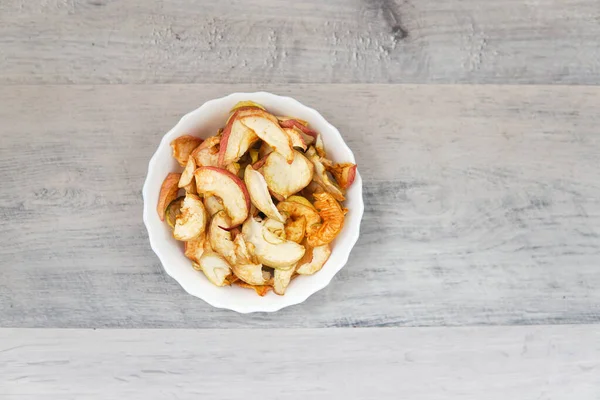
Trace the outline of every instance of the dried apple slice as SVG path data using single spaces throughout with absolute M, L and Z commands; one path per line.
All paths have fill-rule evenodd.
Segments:
M 327 168 L 332 174 L 339 185 L 343 189 L 349 188 L 354 181 L 356 173 L 357 166 L 352 163 L 341 163 L 339 164 L 333 164 L 331 167 Z
M 165 218 L 168 224 L 172 228 L 176 227 L 175 226 L 177 216 L 181 213 L 181 207 L 183 203 L 185 196 L 180 196 L 169 204 L 165 213 Z
M 157 207 L 157 212 L 161 221 L 164 221 L 165 213 L 167 207 L 172 201 L 176 199 L 179 188 L 178 185 L 179 179 L 180 181 L 181 174 L 177 173 L 169 173 L 164 180 L 161 186 Z
M 178 188 L 182 188 L 190 184 L 194 178 L 194 172 L 196 168 L 196 163 L 194 157 L 190 156 L 189 156 L 184 170 L 182 174 L 178 183 Z
M 220 148 L 221 136 L 213 136 L 208 138 L 190 154 L 194 157 L 197 166 L 218 166 L 219 152 Z
M 297 151 L 294 151 L 294 158 L 292 163 L 288 164 L 285 159 L 278 153 L 274 152 L 268 155 L 262 170 L 268 187 L 273 193 L 285 198 L 298 192 L 308 185 L 312 181 L 314 168 L 312 164 L 304 155 Z
M 323 222 L 321 225 L 313 225 L 308 227 L 307 232 L 307 242 L 310 247 L 317 247 L 329 243 L 335 239 L 342 229 L 344 224 L 344 211 L 340 205 L 330 193 L 325 192 L 314 194 L 315 200 L 314 206 L 319 210 L 319 214 Z
M 197 264 L 201 271 L 203 272 L 210 282 L 217 286 L 225 286 L 229 284 L 227 278 L 231 273 L 230 265 L 227 262 L 222 256 L 215 252 L 205 251 L 200 258 Z
M 304 254 L 304 247 L 294 242 L 285 240 L 277 244 L 273 244 L 266 240 L 265 236 L 271 238 L 275 236 L 274 234 L 264 227 L 264 224 L 251 217 L 243 225 L 242 233 L 245 241 L 253 245 L 255 254 L 260 263 L 275 268 L 287 269 L 292 267 Z
M 285 225 L 281 222 L 270 218 L 268 218 L 263 221 L 264 228 L 276 236 L 276 238 L 271 239 L 267 239 L 273 244 L 277 244 L 282 242 L 282 241 L 286 240 Z
M 296 201 L 291 201 L 289 198 L 288 200 L 281 202 L 277 206 L 278 210 L 283 214 L 289 216 L 290 219 L 294 221 L 303 218 L 305 219 L 306 223 L 305 227 L 306 231 L 315 230 L 314 226 L 321 224 L 321 218 L 318 212 L 312 205 L 308 205 L 300 203 Z
M 306 252 L 304 256 L 298 263 L 296 270 L 297 273 L 301 275 L 311 275 L 319 271 L 324 265 L 328 259 L 331 254 L 331 249 L 328 243 L 314 248 L 308 246 Z
M 196 195 L 187 193 L 181 208 L 181 212 L 177 217 L 173 235 L 177 240 L 188 241 L 196 238 L 203 233 L 206 227 L 207 218 L 206 211 L 200 198 Z
M 239 163 L 235 162 L 234 162 L 227 165 L 226 168 L 228 171 L 237 176 L 239 174 L 240 168 L 241 168 Z
M 318 133 L 307 127 L 308 123 L 297 119 L 288 118 L 288 119 L 279 119 L 280 126 L 283 128 L 296 128 L 300 130 L 303 134 L 304 142 L 308 145 L 312 144 L 317 138 L 319 136 Z
M 335 183 L 330 180 L 325 167 L 321 161 L 319 156 L 316 151 L 314 147 L 310 147 L 306 153 L 306 155 L 311 162 L 314 166 L 314 180 L 320 185 L 328 192 L 332 194 L 336 200 L 341 201 L 345 200 L 344 194 L 341 188 L 336 185 Z
M 189 135 L 185 135 L 177 138 L 171 142 L 173 157 L 176 159 L 180 166 L 185 167 L 188 160 L 189 156 L 203 141 L 202 139 Z
M 290 164 L 294 159 L 294 153 L 290 139 L 280 126 L 276 118 L 265 111 L 255 109 L 241 112 L 238 118 L 242 123 L 253 131 L 261 139 L 272 147 L 274 151 L 280 153 Z
M 184 245 L 184 255 L 191 260 L 199 264 L 199 261 L 204 252 L 204 242 L 206 239 L 205 233 L 201 233 L 197 238 L 190 241 L 186 241 Z
M 231 232 L 226 229 L 231 228 L 231 221 L 224 211 L 220 211 L 212 217 L 208 231 L 208 239 L 213 250 L 220 254 L 232 265 L 236 263 L 235 249 L 234 246 Z
M 283 270 L 275 269 L 274 274 L 273 289 L 276 294 L 280 295 L 284 295 L 287 288 L 291 281 L 291 279 L 295 272 L 295 268 L 291 268 L 287 270 Z
M 288 135 L 291 141 L 294 148 L 300 148 L 304 151 L 306 151 L 307 147 L 306 143 L 303 137 L 303 133 L 298 128 L 294 127 L 295 128 L 284 128 L 284 130 Z
M 306 229 L 306 217 L 302 216 L 295 220 L 291 219 L 285 223 L 285 233 L 287 240 L 293 241 L 297 243 L 301 243 L 304 238 Z
M 255 132 L 244 124 L 242 122 L 239 117 L 240 113 L 247 110 L 239 110 L 234 112 L 224 129 L 221 141 L 218 162 L 219 166 L 224 167 L 233 162 L 236 162 L 259 138 Z
M 214 195 L 220 198 L 227 213 L 231 219 L 232 226 L 236 226 L 244 222 L 248 216 L 250 209 L 250 197 L 243 181 L 227 170 L 215 167 L 200 167 L 195 172 L 196 182 L 198 193 L 202 193 L 205 197 Z
M 253 169 L 252 166 L 248 165 L 245 171 L 244 178 L 252 203 L 268 217 L 281 222 L 285 222 L 285 218 L 280 214 L 272 200 L 267 184 L 263 175 Z

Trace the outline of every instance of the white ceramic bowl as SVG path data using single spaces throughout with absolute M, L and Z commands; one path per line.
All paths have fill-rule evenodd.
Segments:
M 327 122 L 317 111 L 302 104 L 294 99 L 263 92 L 255 93 L 236 93 L 206 102 L 199 108 L 183 116 L 176 126 L 164 135 L 157 150 L 151 159 L 143 191 L 144 206 L 143 217 L 148 233 L 151 247 L 159 258 L 166 272 L 178 282 L 190 294 L 199 298 L 216 307 L 230 309 L 241 313 L 258 312 L 272 312 L 291 305 L 301 303 L 311 295 L 326 286 L 340 269 L 346 264 L 351 251 L 359 236 L 359 228 L 364 209 L 362 194 L 362 180 L 357 170 L 355 182 L 348 191 L 344 205 L 348 210 L 343 230 L 332 244 L 332 254 L 322 270 L 311 276 L 300 276 L 292 281 L 284 296 L 278 296 L 271 291 L 265 297 L 259 297 L 254 291 L 234 286 L 230 287 L 217 287 L 210 283 L 202 273 L 193 269 L 190 262 L 184 255 L 182 243 L 174 239 L 167 224 L 159 219 L 156 210 L 160 188 L 163 180 L 169 172 L 181 172 L 181 168 L 172 157 L 170 143 L 174 139 L 185 134 L 191 134 L 205 138 L 215 134 L 218 128 L 223 126 L 231 109 L 238 101 L 251 100 L 260 104 L 276 115 L 292 116 L 308 121 L 311 127 L 322 134 L 325 147 L 329 158 L 337 162 L 355 162 L 355 157 L 336 128 Z

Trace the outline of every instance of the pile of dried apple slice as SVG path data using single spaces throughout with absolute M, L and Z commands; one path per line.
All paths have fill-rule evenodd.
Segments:
M 184 243 L 185 254 L 192 262 L 194 268 L 203 272 L 210 281 L 217 286 L 236 285 L 253 289 L 262 297 L 272 288 L 276 294 L 283 295 L 292 279 L 299 275 L 312 275 L 321 269 L 331 254 L 331 243 L 341 231 L 347 211 L 341 204 L 345 199 L 345 191 L 354 181 L 357 165 L 349 163 L 337 164 L 327 159 L 321 136 L 300 119 L 288 117 L 276 117 L 260 105 L 249 101 L 239 102 L 232 110 L 224 128 L 205 140 L 189 135 L 182 136 L 172 141 L 173 156 L 184 170 L 180 173 L 168 173 L 161 187 L 157 209 L 160 219 L 165 220 L 172 229 L 174 238 Z

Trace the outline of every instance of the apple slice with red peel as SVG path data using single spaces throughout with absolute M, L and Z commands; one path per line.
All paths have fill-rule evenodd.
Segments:
M 319 136 L 317 132 L 307 127 L 307 122 L 289 118 L 289 119 L 278 120 L 282 128 L 296 128 L 300 130 L 305 135 L 309 137 L 309 138 L 304 137 L 306 144 L 308 145 L 314 142 L 317 138 Z
M 220 147 L 219 147 L 221 140 L 221 136 L 213 136 L 208 138 L 190 154 L 194 157 L 197 166 L 218 166 L 219 151 Z
M 231 228 L 231 221 L 224 211 L 221 211 L 216 214 L 212 218 L 208 232 L 208 239 L 213 250 L 220 254 L 232 265 L 236 263 L 235 249 L 231 233 L 227 229 Z
M 294 127 L 295 128 L 283 128 L 284 130 L 288 135 L 291 141 L 294 148 L 299 148 L 303 150 L 304 151 L 306 151 L 307 147 L 303 137 L 303 133 L 298 128 Z
M 245 171 L 244 178 L 252 203 L 268 217 L 281 222 L 285 222 L 285 218 L 278 211 L 270 195 L 267 184 L 263 175 L 253 169 L 252 166 L 248 165 Z
M 264 223 L 257 220 L 251 217 L 243 224 L 242 234 L 245 241 L 253 245 L 255 254 L 259 262 L 263 264 L 274 268 L 287 269 L 292 268 L 295 263 L 304 255 L 304 247 L 297 243 L 281 239 L 264 227 Z M 271 242 L 277 242 L 275 245 Z
M 173 234 L 176 240 L 187 241 L 192 240 L 196 238 L 205 231 L 207 220 L 206 211 L 200 198 L 196 195 L 187 193 L 181 207 L 181 213 L 177 216 Z
M 302 259 L 297 264 L 296 272 L 301 275 L 311 275 L 319 271 L 324 265 L 328 259 L 331 254 L 331 249 L 328 243 L 324 245 L 313 248 L 307 246 L 306 252 Z
M 259 140 L 259 138 L 252 129 L 243 124 L 239 117 L 240 113 L 250 110 L 237 110 L 228 122 L 223 132 L 220 147 L 218 163 L 219 166 L 224 167 L 233 162 L 236 162 L 253 144 Z M 259 109 L 250 109 L 254 111 Z
M 223 204 L 225 210 L 231 219 L 231 223 L 233 227 L 239 225 L 245 221 L 248 216 L 250 209 L 250 197 L 243 181 L 233 174 L 225 169 L 214 167 L 200 167 L 195 172 L 196 184 L 198 192 L 203 194 L 206 197 L 214 195 L 219 197 Z
M 161 221 L 164 221 L 166 209 L 171 202 L 177 198 L 177 194 L 179 189 L 178 184 L 182 174 L 176 173 L 169 173 L 164 180 L 161 186 L 159 197 L 157 205 L 157 212 Z
M 326 168 L 321 161 L 319 156 L 315 148 L 311 146 L 305 154 L 314 166 L 314 174 L 313 178 L 317 183 L 323 187 L 325 191 L 331 193 L 337 201 L 344 201 L 345 199 L 344 193 L 342 189 L 329 179 Z
M 341 188 L 345 189 L 349 188 L 354 181 L 356 175 L 356 171 L 357 165 L 350 163 L 343 163 L 339 164 L 334 164 L 330 167 L 326 169 L 333 175 L 335 179 Z
M 247 110 L 240 114 L 238 118 L 245 126 L 249 128 L 261 139 L 286 159 L 288 163 L 292 163 L 294 157 L 294 153 L 291 141 L 289 137 L 286 133 L 280 126 L 276 118 L 270 114 L 262 110 Z
M 196 168 L 196 163 L 194 157 L 190 156 L 189 156 L 184 170 L 182 174 L 181 175 L 178 185 L 179 188 L 182 188 L 190 184 L 194 178 L 194 172 Z
M 203 141 L 202 139 L 189 135 L 185 135 L 179 137 L 174 140 L 170 144 L 172 148 L 173 156 L 176 159 L 180 166 L 185 167 L 188 160 L 189 156 Z
M 314 168 L 312 164 L 304 155 L 297 151 L 294 151 L 294 158 L 292 163 L 288 164 L 283 156 L 276 152 L 271 153 L 267 158 L 262 170 L 267 184 L 270 190 L 281 197 L 286 198 L 298 192 L 308 185 L 312 180 Z
M 197 264 L 197 268 L 195 264 L 194 269 L 200 269 L 205 275 L 210 282 L 217 286 L 226 286 L 230 284 L 226 278 L 231 274 L 230 266 L 222 256 L 217 253 L 209 251 L 205 251 L 200 258 Z

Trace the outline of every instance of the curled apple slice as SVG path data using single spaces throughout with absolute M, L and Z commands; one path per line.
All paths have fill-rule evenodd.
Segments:
M 190 241 L 186 241 L 184 247 L 184 255 L 191 260 L 198 263 L 201 257 L 204 252 L 204 242 L 206 238 L 206 234 L 202 233 L 197 238 Z
M 294 127 L 295 128 L 284 128 L 284 130 L 288 135 L 291 141 L 294 148 L 300 148 L 304 151 L 306 151 L 307 147 L 307 146 L 303 137 L 303 133 L 298 128 Z
M 173 235 L 177 240 L 186 241 L 193 240 L 203 233 L 206 227 L 207 218 L 206 211 L 201 200 L 198 196 L 188 193 L 183 201 L 181 208 L 181 213 L 177 216 Z
M 306 231 L 314 229 L 313 227 L 321 223 L 321 218 L 319 214 L 315 208 L 311 204 L 310 206 L 296 201 L 292 201 L 288 199 L 288 200 L 281 202 L 277 205 L 278 210 L 283 214 L 288 216 L 293 221 L 301 219 L 305 219 L 305 227 Z
M 290 220 L 286 222 L 285 227 L 285 232 L 287 240 L 290 240 L 300 244 L 304 238 L 306 229 L 306 217 L 302 216 L 295 220 L 290 219 Z
M 195 172 L 196 184 L 198 193 L 202 193 L 205 197 L 214 195 L 219 197 L 223 204 L 225 210 L 231 219 L 232 226 L 236 226 L 244 222 L 248 216 L 250 209 L 250 198 L 244 182 L 227 170 L 215 167 L 200 167 Z
M 281 119 L 280 117 L 279 123 L 282 128 L 297 128 L 302 132 L 304 141 L 307 145 L 311 144 L 317 139 L 318 133 L 307 127 L 308 123 L 306 121 L 302 121 L 297 119 L 287 118 Z
M 269 192 L 268 187 L 263 175 L 253 169 L 252 166 L 248 165 L 245 171 L 244 178 L 252 203 L 268 217 L 281 222 L 285 222 L 285 219 L 279 212 L 274 204 Z
M 331 254 L 331 249 L 328 243 L 314 248 L 308 247 L 305 254 L 302 259 L 298 263 L 298 267 L 296 268 L 296 272 L 301 275 L 311 275 L 319 271 L 324 265 L 328 259 Z
M 157 212 L 161 221 L 164 221 L 166 209 L 171 202 L 176 199 L 179 188 L 178 185 L 179 179 L 180 181 L 181 174 L 177 173 L 169 173 L 164 180 L 161 186 L 159 197 L 157 205 Z
M 345 189 L 349 188 L 354 181 L 356 172 L 357 165 L 350 163 L 343 163 L 339 164 L 334 164 L 327 169 L 330 171 L 341 188 Z
M 314 174 L 313 179 L 320 185 L 324 188 L 324 190 L 332 194 L 336 200 L 340 201 L 344 201 L 345 199 L 342 189 L 329 179 L 326 168 L 321 161 L 319 156 L 316 151 L 314 147 L 310 147 L 306 153 L 306 155 L 311 162 L 314 166 Z
M 275 235 L 275 238 L 269 238 L 270 243 L 277 244 L 282 242 L 286 240 L 285 225 L 281 222 L 274 219 L 268 218 L 264 220 L 264 228 L 270 232 Z
M 261 139 L 274 149 L 274 151 L 280 153 L 290 164 L 294 159 L 294 154 L 291 141 L 287 134 L 283 130 L 275 117 L 265 111 L 264 110 L 248 110 L 240 113 L 239 119 L 244 125 L 250 129 Z
M 218 163 L 222 168 L 233 162 L 236 162 L 253 144 L 259 140 L 259 138 L 255 132 L 244 124 L 242 122 L 238 116 L 243 110 L 238 110 L 232 115 L 223 132 L 220 147 Z
M 210 282 L 217 286 L 225 286 L 229 284 L 227 278 L 231 273 L 230 265 L 227 262 L 222 256 L 214 252 L 205 251 L 200 258 L 198 264 L 193 266 L 195 269 L 199 269 L 203 272 Z
M 181 207 L 186 196 L 180 196 L 174 200 L 169 204 L 165 213 L 165 218 L 168 225 L 172 228 L 176 227 L 175 226 L 177 216 L 181 213 Z
M 295 272 L 295 268 L 291 268 L 287 270 L 283 270 L 275 269 L 274 274 L 273 289 L 276 294 L 280 295 L 284 295 L 286 290 L 290 283 L 291 279 Z
M 232 265 L 236 263 L 236 258 L 234 245 L 231 232 L 227 230 L 231 227 L 231 221 L 224 211 L 221 211 L 214 215 L 210 223 L 210 226 L 208 230 L 208 238 L 212 249 L 221 255 Z
M 312 164 L 304 155 L 297 151 L 294 151 L 294 158 L 292 163 L 288 164 L 285 159 L 278 153 L 274 152 L 268 155 L 263 167 L 263 173 L 268 187 L 273 193 L 285 198 L 298 192 L 308 185 L 312 181 L 314 168 Z
M 194 157 L 197 166 L 218 166 L 219 153 L 221 138 L 220 136 L 213 136 L 208 138 L 199 146 L 191 153 L 192 157 Z
M 180 166 L 185 167 L 188 160 L 189 156 L 203 141 L 202 139 L 189 135 L 185 135 L 177 138 L 171 142 L 173 157 L 176 159 Z
M 277 244 L 273 244 L 266 240 L 265 236 L 272 238 L 277 238 L 274 234 L 264 227 L 264 224 L 251 217 L 243 225 L 242 233 L 245 241 L 253 245 L 255 254 L 260 263 L 274 268 L 289 269 L 304 255 L 304 247 L 292 241 L 282 240 Z
M 196 168 L 196 163 L 194 157 L 190 156 L 189 156 L 184 170 L 182 174 L 181 175 L 178 185 L 179 188 L 182 188 L 190 184 L 194 178 L 194 172 Z
M 317 247 L 329 243 L 335 239 L 342 229 L 344 224 L 344 211 L 340 205 L 330 193 L 324 192 L 314 194 L 315 200 L 314 206 L 319 210 L 319 214 L 323 222 L 321 225 L 313 225 L 307 228 L 307 242 L 310 247 Z

